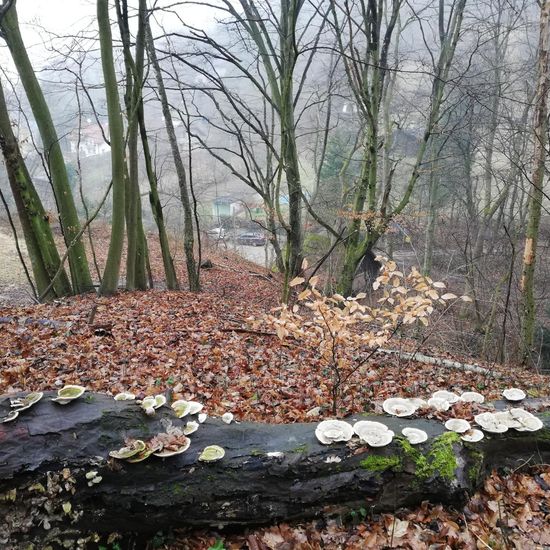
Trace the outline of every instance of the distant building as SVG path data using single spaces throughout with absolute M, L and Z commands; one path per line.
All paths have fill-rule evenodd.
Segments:
M 103 133 L 102 133 L 102 129 L 99 125 L 88 120 L 86 124 L 81 128 L 80 135 L 80 144 L 79 139 L 78 130 L 74 130 L 68 137 L 70 149 L 70 152 L 76 154 L 78 148 L 81 156 L 88 157 L 103 154 L 110 151 L 110 147 L 105 141 L 102 134 L 108 135 L 108 128 L 107 124 L 103 124 Z
M 232 217 L 240 212 L 243 208 L 242 202 L 228 196 L 223 197 L 219 197 L 215 198 L 212 202 L 212 214 L 215 219 L 226 218 Z

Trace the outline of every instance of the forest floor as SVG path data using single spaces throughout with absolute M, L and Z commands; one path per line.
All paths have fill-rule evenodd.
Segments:
M 299 342 L 282 341 L 268 331 L 254 331 L 246 320 L 251 317 L 259 319 L 278 304 L 280 285 L 278 277 L 224 250 L 211 250 L 203 256 L 212 259 L 214 268 L 202 271 L 203 291 L 199 294 L 153 290 L 145 292 L 121 292 L 114 297 L 79 296 L 39 305 L 7 305 L 0 308 L 0 393 L 56 388 L 68 383 L 85 385 L 90 390 L 114 393 L 125 390 L 141 395 L 164 392 L 174 399 L 191 399 L 203 402 L 209 415 L 219 415 L 230 410 L 238 420 L 285 422 L 317 421 L 330 415 L 330 387 L 314 350 L 303 348 Z M 426 502 L 416 509 L 397 510 L 394 514 L 374 514 L 365 509 L 352 510 L 348 516 L 295 524 L 285 524 L 230 534 L 211 530 L 160 533 L 149 544 L 150 548 L 183 549 L 302 549 L 379 548 L 444 549 L 449 548 L 550 549 L 550 466 L 529 464 L 513 472 L 494 472 L 464 508 L 456 509 Z M 532 397 L 547 396 L 550 378 L 516 366 L 484 365 L 486 373 L 469 372 L 377 354 L 351 378 L 338 407 L 341 416 L 363 411 L 379 410 L 381 401 L 390 396 L 428 397 L 434 390 L 479 391 L 489 400 L 499 398 L 504 387 L 521 387 Z M 390 345 L 415 352 L 414 340 L 399 340 Z M 162 269 L 157 259 L 153 264 L 154 279 L 161 279 Z M 98 262 L 102 265 L 107 246 L 98 246 Z M 424 354 L 445 356 L 435 350 L 421 349 Z

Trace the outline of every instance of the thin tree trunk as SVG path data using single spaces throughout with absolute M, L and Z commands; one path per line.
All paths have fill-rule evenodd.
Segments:
M 197 263 L 194 254 L 194 239 L 193 216 L 185 169 L 178 146 L 177 140 L 171 114 L 163 79 L 154 44 L 149 24 L 146 22 L 145 38 L 150 60 L 155 73 L 157 84 L 157 89 L 162 108 L 164 120 L 173 158 L 179 185 L 181 201 L 183 206 L 184 216 L 184 248 L 189 285 L 191 291 L 200 291 L 200 283 Z
M 126 166 L 125 161 L 123 124 L 118 93 L 118 85 L 114 67 L 111 30 L 109 16 L 109 0 L 97 0 L 97 10 L 102 64 L 106 91 L 111 149 L 112 176 L 113 188 L 112 217 L 112 226 L 108 254 L 102 282 L 100 289 L 100 294 L 105 295 L 113 294 L 118 287 L 122 250 L 124 238 L 125 210 L 125 174 Z
M 535 265 L 541 215 L 541 208 L 544 195 L 543 188 L 545 182 L 546 148 L 548 141 L 548 95 L 550 88 L 550 0 L 544 0 L 541 6 L 540 23 L 540 31 L 537 70 L 537 83 L 535 101 L 534 140 L 534 158 L 528 206 L 528 222 L 526 231 L 521 282 L 521 290 L 523 295 L 522 328 L 522 358 L 526 362 L 532 353 L 535 332 L 536 316 L 534 289 Z

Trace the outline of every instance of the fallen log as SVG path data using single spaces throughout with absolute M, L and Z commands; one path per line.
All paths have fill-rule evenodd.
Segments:
M 3 548 L 20 548 L 21 542 L 63 541 L 82 533 L 137 532 L 147 534 L 166 528 L 184 526 L 242 526 L 313 517 L 323 514 L 339 514 L 357 507 L 390 510 L 427 500 L 459 505 L 473 492 L 491 467 L 519 468 L 529 463 L 550 462 L 550 416 L 544 411 L 537 413 L 545 428 L 536 432 L 510 432 L 492 436 L 474 444 L 466 444 L 436 420 L 368 416 L 385 424 L 397 434 L 408 425 L 428 432 L 428 442 L 414 447 L 398 437 L 387 447 L 372 449 L 358 443 L 321 446 L 314 434 L 316 424 L 271 425 L 244 422 L 227 424 L 209 417 L 191 437 L 191 445 L 185 453 L 165 459 L 152 456 L 142 462 L 134 464 L 108 457 L 109 451 L 123 447 L 126 437 L 147 440 L 166 429 L 166 419 L 181 427 L 190 418 L 178 419 L 167 405 L 150 418 L 134 401 L 115 401 L 112 397 L 89 393 L 64 407 L 51 401 L 51 392 L 12 422 L 0 424 L 0 543 Z M 197 458 L 205 446 L 215 444 L 225 448 L 225 457 L 216 463 L 200 463 Z M 0 416 L 9 412 L 9 398 L 0 397 Z M 347 419 L 352 424 L 361 417 L 355 414 Z M 506 405 L 498 402 L 497 409 Z

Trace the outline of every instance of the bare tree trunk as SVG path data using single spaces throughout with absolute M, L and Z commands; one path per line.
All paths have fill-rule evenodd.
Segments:
M 184 247 L 189 285 L 191 291 L 200 291 L 200 284 L 198 268 L 194 252 L 194 239 L 193 216 L 185 169 L 178 145 L 169 105 L 161 70 L 157 57 L 154 43 L 149 24 L 147 22 L 145 32 L 146 38 L 145 38 L 151 64 L 155 73 L 158 94 L 161 103 L 164 120 L 173 158 L 179 185 L 180 195 L 184 213 Z
M 546 165 L 546 147 L 548 143 L 548 95 L 550 88 L 550 0 L 544 0 L 541 5 L 540 22 L 540 30 L 537 69 L 537 82 L 535 100 L 534 137 L 534 158 L 528 206 L 528 218 L 525 241 L 521 282 L 521 290 L 523 294 L 522 337 L 522 357 L 524 361 L 528 360 L 532 351 L 534 342 L 536 314 L 534 291 L 535 265 L 542 204 L 544 193 L 543 189 L 546 179 L 545 169 Z
M 135 50 L 135 60 L 132 55 L 127 0 L 116 0 L 117 17 L 123 44 L 126 78 L 126 88 L 124 97 L 128 122 L 128 134 L 127 138 L 128 156 L 128 165 L 125 189 L 126 226 L 127 238 L 126 281 L 126 289 L 131 290 L 137 289 L 144 290 L 147 286 L 145 268 L 145 259 L 143 231 L 142 226 L 142 212 L 139 183 L 138 146 L 138 135 L 139 129 L 138 110 L 141 100 L 143 81 L 145 8 L 142 9 L 141 0 L 138 18 L 138 26 Z
M 125 176 L 126 168 L 123 124 L 118 93 L 118 85 L 114 68 L 112 38 L 109 15 L 109 0 L 97 0 L 97 16 L 98 22 L 102 64 L 106 91 L 111 150 L 113 192 L 112 221 L 111 235 L 106 265 L 100 290 L 100 294 L 105 295 L 113 294 L 118 287 L 122 250 L 124 238 L 125 212 Z

